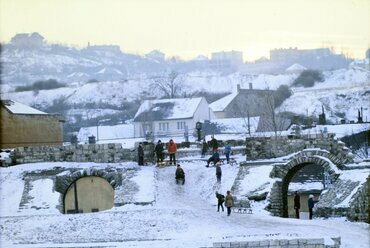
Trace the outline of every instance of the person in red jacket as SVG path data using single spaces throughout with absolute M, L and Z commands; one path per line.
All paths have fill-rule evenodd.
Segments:
M 170 160 L 170 164 L 171 166 L 173 161 L 174 165 L 176 165 L 176 159 L 175 155 L 177 150 L 177 147 L 174 141 L 172 140 L 174 139 L 170 139 L 169 143 L 168 144 L 167 148 L 169 155 Z

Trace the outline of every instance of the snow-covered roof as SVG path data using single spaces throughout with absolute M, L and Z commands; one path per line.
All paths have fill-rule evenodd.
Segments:
M 192 59 L 192 61 L 208 61 L 209 60 L 208 57 L 207 57 L 203 55 L 198 55 L 198 56 Z
M 291 72 L 295 71 L 294 72 L 307 70 L 307 68 L 299 64 L 294 64 L 292 65 L 286 69 L 286 72 Z
M 150 120 L 152 121 L 159 120 L 182 119 L 192 118 L 201 101 L 204 98 L 198 97 L 200 98 L 191 98 L 171 99 L 149 100 L 144 101 L 141 105 L 136 114 L 133 121 L 141 121 L 145 120 L 146 121 Z
M 210 104 L 210 108 L 215 112 L 219 111 L 223 111 L 230 103 L 238 94 L 238 92 L 237 92 L 230 94 Z
M 1 100 L 1 105 L 5 107 L 8 111 L 14 114 L 40 114 L 45 115 L 48 113 L 43 112 L 29 106 L 25 105 L 21 103 L 10 100 Z

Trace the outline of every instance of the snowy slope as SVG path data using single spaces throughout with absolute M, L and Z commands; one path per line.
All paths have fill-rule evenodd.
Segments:
M 222 166 L 223 173 L 221 185 L 216 183 L 215 168 L 206 168 L 198 162 L 183 162 L 182 166 L 186 174 L 186 182 L 184 186 L 175 184 L 174 175 L 175 167 L 159 169 L 153 166 L 138 167 L 135 162 L 124 164 L 110 164 L 118 167 L 129 166 L 140 171 L 133 180 L 137 182 L 139 190 L 134 199 L 139 202 L 156 196 L 155 204 L 143 206 L 130 204 L 95 213 L 67 215 L 61 214 L 57 208 L 59 193 L 52 190 L 52 180 L 35 180 L 30 195 L 29 208 L 17 208 L 21 200 L 24 185 L 23 172 L 60 167 L 74 167 L 87 168 L 93 166 L 105 167 L 105 164 L 80 163 L 44 163 L 28 164 L 5 168 L 0 168 L 0 229 L 2 233 L 0 240 L 0 247 L 20 247 L 24 248 L 37 247 L 150 247 L 154 248 L 179 247 L 187 248 L 210 247 L 214 242 L 229 241 L 243 241 L 273 239 L 320 238 L 341 237 L 342 246 L 349 248 L 367 248 L 369 244 L 369 225 L 364 223 L 351 223 L 342 218 L 303 220 L 273 217 L 263 209 L 264 205 L 254 205 L 253 215 L 232 213 L 228 218 L 225 212 L 216 212 L 215 190 L 222 193 L 231 188 L 238 171 L 238 166 Z M 266 182 L 273 183 L 269 177 L 270 165 L 249 171 L 243 181 L 241 186 L 246 189 L 258 188 Z M 241 162 L 242 157 L 236 159 Z M 351 174 L 353 180 L 355 175 Z
M 335 123 L 342 118 L 353 120 L 357 118 L 357 110 L 361 108 L 368 108 L 364 113 L 364 120 L 370 120 L 369 112 L 370 100 L 370 72 L 365 69 L 355 68 L 324 72 L 325 82 L 317 83 L 313 88 L 292 87 L 293 95 L 282 104 L 278 111 L 290 111 L 296 114 L 305 115 L 313 115 L 318 116 L 321 112 L 322 105 L 324 107 L 327 118 L 331 120 Z M 53 104 L 53 101 L 63 99 L 64 103 L 71 106 L 80 103 L 108 103 L 115 106 L 121 106 L 122 101 L 127 101 L 142 100 L 142 96 L 157 98 L 163 96 L 163 92 L 156 90 L 153 86 L 154 78 L 144 76 L 133 80 L 115 81 L 110 81 L 80 85 L 73 85 L 68 87 L 52 90 L 42 90 L 38 92 L 11 92 L 9 87 L 4 87 L 1 98 L 6 99 L 12 99 L 31 106 L 38 106 L 42 109 Z M 181 75 L 183 82 L 183 91 L 188 93 L 203 91 L 215 93 L 231 93 L 235 91 L 238 84 L 243 88 L 249 88 L 250 84 L 254 88 L 263 89 L 267 87 L 271 89 L 275 89 L 284 84 L 290 86 L 299 74 L 275 75 L 243 75 L 239 73 L 235 73 L 230 75 L 221 75 L 213 73 L 198 72 Z

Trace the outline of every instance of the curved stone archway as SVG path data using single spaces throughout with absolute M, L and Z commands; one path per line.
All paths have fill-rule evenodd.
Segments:
M 269 210 L 273 215 L 283 217 L 288 217 L 288 190 L 289 184 L 295 174 L 304 167 L 310 164 L 315 164 L 323 167 L 329 174 L 333 182 L 339 177 L 339 171 L 338 166 L 336 162 L 341 161 L 327 151 L 325 150 L 308 149 L 300 152 L 294 155 L 288 163 L 275 165 L 270 177 L 282 179 L 275 182 L 272 189 L 270 199 L 270 205 Z
M 122 175 L 115 169 L 108 168 L 104 169 L 96 168 L 86 168 L 88 169 L 73 171 L 74 172 L 68 171 L 57 175 L 56 179 L 55 190 L 63 195 L 63 213 L 72 212 L 80 212 L 80 209 L 84 212 L 89 212 L 104 210 L 112 207 L 114 203 L 114 189 L 118 186 L 122 184 Z M 86 202 L 90 202 L 84 210 L 80 208 Z M 90 200 L 88 196 L 90 195 L 93 191 L 94 200 Z M 78 206 L 79 201 L 85 202 L 82 205 Z M 70 210 L 73 204 L 74 211 Z M 109 204 L 101 204 L 106 201 Z M 84 196 L 81 198 L 81 194 Z
M 70 186 L 64 196 L 64 213 L 83 213 L 96 212 L 104 210 L 111 209 L 114 205 L 114 190 L 112 186 L 103 178 L 95 176 L 86 176 L 78 179 L 73 183 Z

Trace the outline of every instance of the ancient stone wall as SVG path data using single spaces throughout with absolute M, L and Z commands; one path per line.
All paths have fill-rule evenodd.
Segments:
M 353 162 L 353 156 L 349 149 L 345 145 L 344 143 L 334 138 L 334 134 L 313 134 L 309 135 L 303 135 L 298 137 L 293 135 L 273 137 L 248 137 L 245 142 L 246 148 L 245 153 L 246 151 L 247 160 L 267 159 L 284 156 L 290 154 L 309 148 L 320 148 L 328 151 L 339 160 L 341 164 Z
M 230 248 L 234 247 L 243 248 L 248 248 L 252 247 L 257 248 L 302 248 L 300 247 L 308 248 L 340 248 L 341 240 L 340 236 L 335 238 L 331 238 L 330 244 L 322 238 L 311 238 L 305 239 L 307 238 L 293 239 L 274 239 L 255 241 L 245 241 L 223 242 L 217 242 L 213 243 L 213 248 L 217 248 L 226 247 Z

